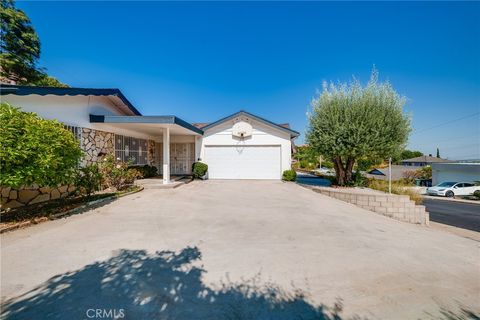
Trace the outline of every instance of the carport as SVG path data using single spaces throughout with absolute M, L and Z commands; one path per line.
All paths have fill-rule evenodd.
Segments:
M 175 116 L 120 116 L 94 115 L 90 114 L 90 123 L 94 123 L 100 129 L 109 132 L 134 132 L 149 136 L 153 140 L 157 142 L 157 148 L 163 149 L 160 155 L 161 161 L 161 167 L 163 178 L 163 184 L 169 184 L 172 169 L 171 156 L 171 137 L 174 136 L 180 141 L 188 141 L 195 144 L 194 150 L 189 153 L 193 153 L 189 159 L 193 159 L 194 162 L 197 157 L 198 143 L 198 139 L 203 134 L 202 130 Z

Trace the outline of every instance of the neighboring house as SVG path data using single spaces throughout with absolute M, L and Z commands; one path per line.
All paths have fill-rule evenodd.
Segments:
M 414 171 L 418 169 L 414 168 L 410 167 L 412 166 L 392 165 L 391 168 L 392 172 L 391 173 L 392 181 L 399 180 L 403 178 L 405 173 L 410 171 Z M 381 180 L 388 180 L 389 176 L 389 169 L 390 168 L 387 167 L 383 168 L 376 168 L 372 170 L 367 173 L 366 177 Z
M 480 181 L 480 163 L 436 163 L 432 165 L 432 180 L 433 186 L 442 182 L 471 182 Z
M 292 141 L 300 134 L 285 124 L 277 124 L 243 110 L 212 123 L 203 123 L 191 124 L 175 116 L 143 116 L 118 89 L 55 88 L 8 85 L 2 84 L 0 90 L 2 101 L 18 107 L 25 111 L 35 112 L 42 118 L 55 119 L 63 123 L 79 138 L 82 148 L 86 153 L 84 164 L 94 163 L 107 154 L 114 154 L 116 158 L 126 161 L 131 160 L 136 165 L 150 164 L 157 167 L 162 174 L 164 183 L 170 183 L 170 174 L 190 174 L 193 162 L 201 160 L 209 165 L 209 177 L 213 179 L 280 179 L 283 171 L 291 168 L 291 157 Z
M 401 160 L 401 164 L 404 166 L 425 166 L 430 165 L 434 163 L 448 163 L 455 162 L 455 161 L 439 158 L 430 155 L 428 156 L 422 156 L 409 159 Z

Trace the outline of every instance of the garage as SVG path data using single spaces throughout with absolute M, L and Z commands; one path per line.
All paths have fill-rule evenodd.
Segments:
M 210 179 L 280 179 L 281 175 L 281 148 L 279 145 L 265 146 L 231 145 L 229 146 L 205 146 L 205 162 L 209 165 L 208 174 Z

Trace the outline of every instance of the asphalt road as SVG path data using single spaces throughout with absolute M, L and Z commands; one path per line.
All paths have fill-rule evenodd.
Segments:
M 422 203 L 426 206 L 426 210 L 430 213 L 430 220 L 436 222 L 452 226 L 475 231 L 480 232 L 480 204 L 475 204 L 441 200 L 431 199 L 425 199 Z

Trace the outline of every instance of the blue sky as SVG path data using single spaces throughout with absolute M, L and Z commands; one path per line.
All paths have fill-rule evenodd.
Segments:
M 373 64 L 379 70 L 381 79 L 388 79 L 400 93 L 408 97 L 406 111 L 412 114 L 414 131 L 410 137 L 409 148 L 434 154 L 438 146 L 442 156 L 455 159 L 480 158 L 480 3 L 416 2 L 397 3 L 391 2 L 299 2 L 194 2 L 61 2 L 17 2 L 17 6 L 26 12 L 40 36 L 43 48 L 40 63 L 53 76 L 74 87 L 118 87 L 143 114 L 174 114 L 189 122 L 209 122 L 243 109 L 277 122 L 290 122 L 291 126 L 303 134 L 307 125 L 306 113 L 323 80 L 348 81 L 354 75 L 363 81 L 367 80 Z

